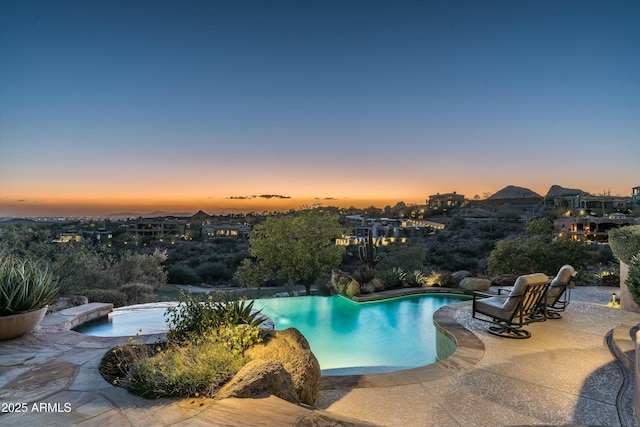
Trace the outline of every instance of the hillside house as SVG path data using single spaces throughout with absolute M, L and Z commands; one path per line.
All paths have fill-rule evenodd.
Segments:
M 640 224 L 640 218 L 636 218 L 630 215 L 622 214 L 617 213 L 604 217 L 587 216 L 562 218 L 554 220 L 554 235 L 562 237 L 567 237 L 574 240 L 584 240 L 596 243 L 608 243 L 608 233 L 610 229 L 626 226 Z
M 158 238 L 164 236 L 182 236 L 185 234 L 186 224 L 186 220 L 184 220 L 173 218 L 139 218 L 139 219 L 130 224 L 127 229 L 128 232 L 140 237 L 145 237 Z
M 463 205 L 465 200 L 464 195 L 458 194 L 454 191 L 455 192 L 450 193 L 431 195 L 426 202 L 428 208 L 432 209 L 449 208 L 459 207 Z
M 578 216 L 590 213 L 603 215 L 609 213 L 626 209 L 631 206 L 631 199 L 627 197 L 597 196 L 591 196 L 577 195 L 575 196 L 560 196 L 554 198 L 554 207 L 564 209 Z
M 220 223 L 222 224 L 202 224 L 202 237 L 205 239 L 228 238 L 242 238 L 247 239 L 252 227 L 242 224 Z

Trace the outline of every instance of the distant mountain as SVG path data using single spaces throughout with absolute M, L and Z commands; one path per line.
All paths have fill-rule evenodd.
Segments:
M 527 188 L 510 185 L 500 190 L 487 199 L 490 200 L 517 199 L 525 199 L 529 198 L 536 199 L 534 198 L 542 199 L 542 196 Z
M 190 219 L 193 221 L 203 221 L 208 220 L 213 218 L 213 216 L 208 214 L 201 210 L 199 210 L 196 214 L 192 215 Z
M 579 189 L 575 189 L 565 188 L 561 186 L 557 185 L 552 185 L 544 198 L 549 199 L 556 197 L 565 196 L 591 196 L 591 194 Z
M 3 225 L 18 225 L 16 224 L 25 225 L 30 225 L 42 223 L 29 218 L 7 218 L 5 219 L 0 221 Z

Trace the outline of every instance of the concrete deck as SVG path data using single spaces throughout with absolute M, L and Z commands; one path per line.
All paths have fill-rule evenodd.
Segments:
M 180 399 L 144 400 L 105 382 L 96 370 L 104 351 L 127 339 L 90 337 L 68 330 L 82 315 L 83 306 L 48 316 L 34 332 L 14 340 L 0 342 L 0 412 L 0 425 L 163 426 L 320 426 L 324 425 L 445 426 L 582 425 L 618 426 L 638 426 L 633 408 L 633 377 L 626 368 L 633 356 L 629 330 L 640 323 L 640 314 L 607 308 L 606 304 L 616 288 L 575 288 L 564 318 L 530 325 L 532 339 L 514 340 L 495 337 L 486 333 L 487 324 L 471 318 L 470 301 L 446 307 L 438 313 L 436 322 L 458 340 L 458 348 L 452 356 L 438 363 L 407 371 L 350 377 L 322 377 L 320 398 L 315 408 L 297 406 L 271 396 L 251 399 Z M 607 345 L 608 336 L 623 357 L 619 364 Z M 105 307 L 83 307 L 95 314 Z M 152 342 L 158 337 L 147 337 Z

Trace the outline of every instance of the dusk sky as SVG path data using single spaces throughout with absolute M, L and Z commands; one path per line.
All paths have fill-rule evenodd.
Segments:
M 36 1 L 0 0 L 0 216 L 97 215 L 126 211 L 143 213 L 158 210 L 219 213 L 227 209 L 274 210 L 320 202 L 326 206 L 424 204 L 429 195 L 456 191 L 470 198 L 496 192 L 507 185 L 523 186 L 544 195 L 553 183 L 598 194 L 630 195 L 632 187 L 640 185 L 640 1 L 518 1 L 384 1 L 242 1 Z M 287 198 L 251 198 L 260 195 L 279 195 Z

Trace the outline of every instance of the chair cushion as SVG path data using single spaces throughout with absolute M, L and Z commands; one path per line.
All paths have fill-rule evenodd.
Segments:
M 564 265 L 559 271 L 556 277 L 552 281 L 549 288 L 553 288 L 555 286 L 563 286 L 567 284 L 575 272 L 575 269 L 570 265 Z
M 483 299 L 479 299 L 475 301 L 476 307 L 476 311 L 487 315 L 496 319 L 509 320 L 511 316 L 512 312 L 507 312 L 503 310 L 503 306 L 505 298 L 493 297 Z
M 568 283 L 575 272 L 574 268 L 570 265 L 564 265 L 559 271 L 556 277 L 552 281 L 548 289 L 545 297 L 545 301 L 547 305 L 554 304 L 556 300 L 560 297 L 562 293 L 566 288 L 567 283 Z
M 542 273 L 536 273 L 532 274 L 519 276 L 515 283 L 510 295 L 503 304 L 502 309 L 505 311 L 512 312 L 516 307 L 520 299 L 522 294 L 525 290 L 528 285 L 532 284 L 541 283 L 545 283 L 548 281 L 548 277 Z

